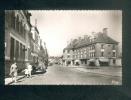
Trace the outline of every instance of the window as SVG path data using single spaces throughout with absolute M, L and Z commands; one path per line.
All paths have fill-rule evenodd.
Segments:
M 91 58 L 92 56 L 92 51 L 91 53 Z
M 16 23 L 16 29 L 19 33 L 19 16 L 17 14 Z
M 23 52 L 24 50 L 23 55 L 23 61 L 25 58 L 25 53 L 26 49 L 24 45 L 23 46 Z
M 115 50 L 115 45 L 112 45 L 112 49 Z
M 104 53 L 105 52 L 101 52 L 101 56 L 103 57 Z
M 91 50 L 94 50 L 95 48 L 95 46 L 93 44 L 91 47 Z
M 94 58 L 96 56 L 94 51 Z
M 93 56 L 93 51 L 91 54 L 92 58 Z
M 102 49 L 104 49 L 104 45 L 102 43 L 101 48 Z
M 19 57 L 19 43 L 20 42 L 16 41 L 16 46 L 15 50 L 16 48 L 15 57 L 17 61 Z
M 115 57 L 116 53 L 114 51 L 113 53 L 113 57 Z
M 70 58 L 70 55 L 68 55 L 67 58 Z
M 15 14 L 12 10 L 11 17 L 11 27 L 15 29 Z
M 23 31 L 22 20 L 20 23 L 20 32 L 23 36 Z
M 113 61 L 113 64 L 117 63 L 116 62 L 115 58 Z
M 22 52 L 23 52 L 22 48 L 22 44 L 20 42 L 20 60 L 22 57 Z

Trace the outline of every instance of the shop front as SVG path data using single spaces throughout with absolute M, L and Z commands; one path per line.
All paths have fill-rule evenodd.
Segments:
M 95 63 L 95 59 L 90 59 L 87 61 L 89 66 L 96 66 Z
M 87 64 L 87 59 L 81 59 L 80 61 L 82 62 L 80 63 L 84 65 Z
M 75 65 L 78 66 L 81 64 L 81 61 L 77 59 L 77 60 L 74 61 Z
M 105 58 L 99 58 L 99 62 L 100 66 L 109 66 L 109 59 Z

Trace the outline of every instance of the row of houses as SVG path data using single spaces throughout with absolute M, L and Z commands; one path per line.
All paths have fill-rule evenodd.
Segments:
M 60 56 L 55 56 L 57 57 L 51 56 L 49 58 L 49 64 L 62 64 L 63 62 L 62 61 L 62 57 Z
M 18 65 L 19 69 L 23 69 L 25 67 L 25 63 L 27 62 L 34 63 L 38 63 L 39 61 L 45 59 L 43 58 L 47 52 L 46 47 L 43 46 L 42 43 L 43 42 L 41 38 L 40 37 L 38 29 L 36 25 L 31 25 L 30 16 L 31 18 L 31 13 L 27 10 L 5 10 L 5 75 L 8 75 L 9 73 L 9 69 L 11 64 L 15 61 Z M 41 52 L 43 52 L 42 55 L 44 56 L 39 56 Z
M 68 44 L 66 48 L 64 48 L 63 53 L 63 64 L 66 65 L 80 65 L 80 64 L 92 66 L 114 66 L 116 65 L 121 66 L 121 57 L 119 51 L 118 45 L 119 43 L 110 37 L 108 36 L 108 32 L 107 28 L 103 28 L 102 32 L 97 33 L 92 36 L 84 35 L 84 38 L 79 37 L 78 39 L 74 39 Z

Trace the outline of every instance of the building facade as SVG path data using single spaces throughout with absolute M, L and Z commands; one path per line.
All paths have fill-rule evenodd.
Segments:
M 41 57 L 46 57 L 44 58 L 48 59 L 45 55 L 45 53 L 44 52 L 48 50 L 45 50 L 41 43 L 39 32 L 36 26 L 32 26 L 30 22 L 31 13 L 29 11 L 25 10 L 5 10 L 5 76 L 8 76 L 9 74 L 10 67 L 13 62 L 16 62 L 18 66 L 18 72 L 20 72 L 25 66 L 26 62 L 30 62 L 32 64 L 38 63 L 41 58 L 40 53 L 40 52 L 43 53 L 43 56 Z M 42 52 L 41 51 L 42 49 Z
M 39 32 L 36 26 L 32 26 L 31 30 L 32 36 L 31 41 L 32 49 L 31 53 L 33 62 L 36 63 L 38 63 L 39 58 L 40 44 L 39 42 L 40 40 Z
M 19 66 L 23 66 L 23 62 L 29 59 L 27 55 L 28 55 L 28 47 L 29 49 L 28 37 L 30 30 L 31 26 L 30 25 L 30 18 L 31 14 L 28 11 L 24 10 L 26 11 L 20 10 L 6 10 L 5 13 L 5 69 L 7 73 L 9 72 L 10 64 L 14 61 L 16 61 L 17 62 Z
M 75 39 L 72 41 L 70 43 L 63 51 L 63 64 L 66 65 L 80 65 L 80 64 L 92 66 L 113 66 L 117 64 L 118 52 L 118 42 L 114 40 L 110 37 L 108 35 L 107 28 L 104 28 L 103 31 L 96 34 L 92 36 L 89 36 L 85 35 L 84 38 L 79 37 L 78 39 Z

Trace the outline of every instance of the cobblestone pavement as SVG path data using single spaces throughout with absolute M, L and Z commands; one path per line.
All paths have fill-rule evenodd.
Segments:
M 115 76 L 103 75 L 95 73 L 91 73 L 80 71 L 72 67 L 65 67 L 57 65 L 53 65 L 53 66 L 48 67 L 47 72 L 43 74 L 37 74 L 32 76 L 32 78 L 24 78 L 20 80 L 16 83 L 11 84 L 13 85 L 120 85 L 122 84 L 122 80 L 120 76 Z

